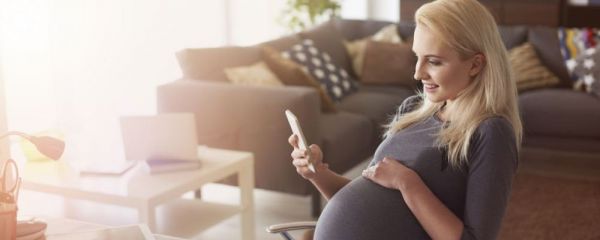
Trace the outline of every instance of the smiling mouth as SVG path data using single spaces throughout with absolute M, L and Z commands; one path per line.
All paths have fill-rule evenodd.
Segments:
M 429 90 L 434 89 L 439 87 L 439 85 L 427 83 L 423 83 L 423 86 L 424 88 Z

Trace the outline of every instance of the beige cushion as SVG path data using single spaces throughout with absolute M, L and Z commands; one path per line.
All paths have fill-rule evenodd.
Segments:
M 509 61 L 512 68 L 513 72 L 519 92 L 532 89 L 548 87 L 556 85 L 561 81 L 542 64 L 532 44 L 527 42 L 508 51 Z
M 413 78 L 415 66 L 417 60 L 411 49 L 411 45 L 407 44 L 400 44 L 368 40 L 365 52 L 361 82 L 365 84 L 401 85 L 410 88 L 416 88 L 417 81 Z
M 246 66 L 235 67 L 229 68 L 225 68 L 224 70 L 228 80 L 235 84 L 246 85 L 269 86 L 283 86 L 283 84 L 277 77 L 268 67 L 263 61 L 261 61 L 254 64 Z
M 348 52 L 352 59 L 353 69 L 360 78 L 362 75 L 364 55 L 366 47 L 367 41 L 370 40 L 382 42 L 395 43 L 402 43 L 402 40 L 397 31 L 397 25 L 391 24 L 380 30 L 372 36 L 367 37 L 357 40 L 349 42 L 345 41 L 344 44 Z
M 322 110 L 328 112 L 335 112 L 336 110 L 335 105 L 333 101 L 321 86 L 319 82 L 303 69 L 300 65 L 289 59 L 283 57 L 280 52 L 270 47 L 266 46 L 262 48 L 262 55 L 263 59 L 267 65 L 278 77 L 285 85 L 302 86 L 307 86 L 315 88 L 319 93 L 322 105 Z

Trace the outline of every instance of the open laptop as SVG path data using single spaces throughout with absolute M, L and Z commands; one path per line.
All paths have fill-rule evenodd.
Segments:
M 151 158 L 157 159 L 190 160 L 197 160 L 198 148 L 198 141 L 196 135 L 196 128 L 194 115 L 191 113 L 168 113 L 148 116 L 124 116 L 120 118 L 120 126 L 123 145 L 126 161 L 95 166 L 87 166 L 81 173 L 96 174 L 122 174 L 134 166 L 139 161 L 144 161 Z
M 129 116 L 121 117 L 120 122 L 126 160 L 146 160 L 152 158 L 159 158 L 181 160 L 197 160 L 198 156 L 198 142 L 196 134 L 195 116 L 191 113 L 168 113 L 151 116 Z

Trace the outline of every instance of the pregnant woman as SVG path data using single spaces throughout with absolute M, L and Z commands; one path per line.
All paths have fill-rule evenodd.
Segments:
M 331 171 L 323 161 L 321 149 L 316 145 L 310 145 L 310 154 L 298 148 L 296 135 L 292 135 L 289 140 L 294 149 L 292 153 L 293 164 L 301 176 L 311 181 L 329 201 L 317 223 L 315 234 L 316 240 L 389 239 L 496 239 L 501 224 L 517 165 L 522 129 L 516 102 L 517 91 L 509 69 L 506 51 L 493 18 L 486 8 L 475 0 L 439 0 L 423 5 L 415 14 L 416 27 L 412 49 L 418 58 L 414 78 L 424 84 L 423 92 L 404 101 L 393 120 L 388 124 L 384 140 L 374 154 L 372 162 L 361 176 L 351 181 Z M 315 165 L 316 173 L 307 169 L 308 158 Z

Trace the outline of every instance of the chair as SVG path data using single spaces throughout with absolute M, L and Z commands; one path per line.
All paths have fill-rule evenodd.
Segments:
M 316 226 L 317 221 L 301 221 L 299 222 L 292 222 L 279 224 L 271 225 L 266 228 L 266 231 L 273 234 L 280 234 L 284 239 L 289 240 L 294 240 L 290 234 L 288 233 L 289 231 L 314 229 Z

